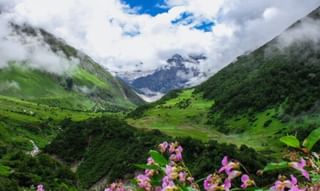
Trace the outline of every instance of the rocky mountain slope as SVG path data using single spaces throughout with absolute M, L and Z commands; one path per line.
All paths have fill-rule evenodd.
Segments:
M 149 97 L 155 96 L 160 93 L 163 94 L 167 93 L 172 90 L 183 88 L 192 85 L 194 78 L 198 78 L 205 75 L 205 74 L 200 71 L 197 66 L 198 66 L 200 62 L 206 59 L 206 57 L 202 55 L 194 56 L 184 57 L 178 54 L 176 54 L 167 60 L 167 64 L 159 68 L 150 74 L 140 77 L 132 79 L 126 79 L 131 85 L 141 93 Z

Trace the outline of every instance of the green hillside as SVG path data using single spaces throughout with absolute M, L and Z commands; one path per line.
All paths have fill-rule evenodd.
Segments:
M 320 98 L 320 86 L 318 82 L 320 78 L 320 43 L 309 39 L 296 39 L 286 47 L 282 48 L 280 43 L 283 38 L 288 38 L 291 33 L 296 30 L 311 18 L 319 19 L 320 9 L 317 9 L 306 18 L 297 22 L 275 39 L 253 52 L 239 57 L 236 61 L 224 68 L 202 84 L 192 89 L 175 92 L 148 106 L 144 106 L 137 109 L 129 115 L 128 122 L 134 126 L 161 130 L 170 135 L 177 136 L 181 135 L 190 136 L 206 141 L 213 139 L 223 142 L 230 142 L 238 145 L 244 144 L 260 150 L 272 150 L 276 148 L 277 144 L 276 140 L 282 135 L 293 131 L 306 129 L 309 131 L 320 124 L 320 114 L 318 105 Z
M 116 115 L 121 117 L 122 113 L 114 114 L 120 112 L 131 110 L 144 102 L 132 89 L 113 76 L 90 58 L 45 31 L 27 26 L 11 25 L 15 29 L 13 34 L 22 40 L 35 38 L 43 43 L 45 49 L 47 45 L 51 51 L 71 62 L 75 59 L 80 60 L 71 70 L 67 70 L 63 74 L 53 73 L 33 66 L 32 60 L 20 61 L 11 60 L 6 66 L 0 68 L 0 191 L 9 191 L 35 190 L 35 186 L 40 183 L 44 184 L 53 191 L 59 191 L 63 190 L 70 191 L 80 190 L 79 179 L 76 173 L 72 172 L 68 165 L 54 156 L 43 152 L 46 146 L 52 142 L 64 129 L 66 124 L 79 122 L 107 115 Z
M 44 43 L 49 46 L 53 53 L 62 54 L 71 62 L 75 59 L 79 60 L 79 63 L 75 65 L 72 69 L 68 70 L 63 74 L 57 74 L 46 71 L 33 68 L 29 66 L 28 61 L 21 63 L 12 60 L 8 66 L 0 69 L 0 95 L 14 97 L 58 107 L 76 110 L 109 111 L 116 111 L 132 109 L 137 105 L 145 103 L 130 87 L 124 85 L 117 79 L 90 58 L 84 54 L 70 46 L 41 29 L 37 29 L 25 26 L 12 25 L 16 35 L 22 38 L 41 38 Z
M 55 160 L 47 154 L 39 153 L 35 156 L 31 156 L 37 146 L 41 152 L 46 145 L 50 143 L 62 129 L 64 123 L 68 121 L 82 121 L 87 119 L 101 116 L 101 113 L 92 113 L 77 111 L 72 111 L 37 103 L 26 101 L 12 97 L 0 96 L 0 185 L 0 191 L 27 189 L 41 182 L 48 184 L 54 190 L 72 190 L 76 189 L 78 180 L 74 173 L 71 172 L 69 168 L 62 163 Z

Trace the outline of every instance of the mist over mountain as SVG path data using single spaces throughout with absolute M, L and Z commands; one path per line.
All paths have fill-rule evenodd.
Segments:
M 162 66 L 149 74 L 148 73 L 144 75 L 138 72 L 138 77 L 129 78 L 126 74 L 121 74 L 119 75 L 140 93 L 150 99 L 158 99 L 162 95 L 169 92 L 169 91 L 181 88 L 185 88 L 193 85 L 198 82 L 200 78 L 204 78 L 208 75 L 200 71 L 199 67 L 200 63 L 205 61 L 207 58 L 203 55 L 191 55 L 184 57 L 178 54 L 176 54 L 167 60 L 166 65 Z
M 0 75 L 0 95 L 15 97 L 55 106 L 72 109 L 91 110 L 104 110 L 125 109 L 144 102 L 135 93 L 132 89 L 121 82 L 93 60 L 82 52 L 77 50 L 44 30 L 26 25 L 17 25 L 8 20 L 2 18 L 0 24 Z

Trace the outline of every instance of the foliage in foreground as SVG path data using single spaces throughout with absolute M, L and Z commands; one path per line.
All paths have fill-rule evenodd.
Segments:
M 292 168 L 301 173 L 303 179 L 299 182 L 297 178 L 291 173 L 289 178 L 280 174 L 275 182 L 270 186 L 265 186 L 259 187 L 252 178 L 247 170 L 242 164 L 235 160 L 229 160 L 226 155 L 221 162 L 222 166 L 217 170 L 202 180 L 196 181 L 195 180 L 183 161 L 182 153 L 183 149 L 178 143 L 172 143 L 164 142 L 159 145 L 160 153 L 153 150 L 150 151 L 150 156 L 146 165 L 136 165 L 139 167 L 145 169 L 144 173 L 137 175 L 132 184 L 124 185 L 123 183 L 119 182 L 111 184 L 105 191 L 129 191 L 133 190 L 156 191 L 172 191 L 176 190 L 191 191 L 205 190 L 206 191 L 215 191 L 246 190 L 252 190 L 261 191 L 265 190 L 280 191 L 292 191 L 319 190 L 320 181 L 319 177 L 319 173 L 320 162 L 319 155 L 315 153 L 309 154 L 312 147 L 319 138 L 315 138 L 315 135 L 320 135 L 319 130 L 311 133 L 309 137 L 305 141 L 305 148 L 301 148 L 304 152 L 299 162 L 294 161 L 292 162 L 270 163 L 259 173 L 262 174 L 265 172 L 288 168 Z M 284 141 L 288 146 L 292 146 L 292 140 L 290 141 Z M 202 185 L 198 184 L 203 181 Z M 166 156 L 170 159 L 168 161 Z
M 105 191 L 120 191 L 141 190 L 150 191 L 154 190 L 158 191 L 172 191 L 176 190 L 191 191 L 206 190 L 206 191 L 252 190 L 261 191 L 265 190 L 280 191 L 303 191 L 308 190 L 312 191 L 320 189 L 320 158 L 318 154 L 311 151 L 313 147 L 320 139 L 320 128 L 315 130 L 303 141 L 302 146 L 299 141 L 295 136 L 290 136 L 282 137 L 281 141 L 288 146 L 297 149 L 289 152 L 291 162 L 272 163 L 268 164 L 259 174 L 263 175 L 263 173 L 270 171 L 275 171 L 282 169 L 292 168 L 299 172 L 301 177 L 299 182 L 294 174 L 290 174 L 290 178 L 279 174 L 278 179 L 270 186 L 259 186 L 250 175 L 246 168 L 239 162 L 235 160 L 229 160 L 226 155 L 221 162 L 222 166 L 217 170 L 203 179 L 196 181 L 185 164 L 182 156 L 183 148 L 177 142 L 173 143 L 164 142 L 159 145 L 159 152 L 152 149 L 146 165 L 136 165 L 141 168 L 145 169 L 144 173 L 137 175 L 131 184 L 125 185 L 120 182 L 111 184 Z M 301 156 L 300 162 L 295 160 Z M 203 181 L 203 184 L 198 184 Z
M 143 163 L 148 155 L 148 150 L 156 148 L 159 142 L 168 141 L 177 141 L 185 148 L 184 153 L 184 157 L 188 166 L 195 177 L 198 178 L 218 167 L 221 158 L 228 153 L 230 157 L 235 158 L 244 163 L 250 171 L 255 171 L 263 167 L 267 161 L 264 156 L 252 149 L 242 145 L 239 150 L 235 145 L 221 144 L 215 141 L 210 141 L 205 144 L 198 140 L 190 138 L 173 138 L 165 135 L 158 131 L 146 131 L 139 129 L 135 129 L 119 119 L 111 117 L 102 117 L 81 122 L 70 122 L 63 125 L 64 131 L 58 135 L 52 143 L 46 147 L 45 151 L 52 155 L 56 156 L 60 159 L 69 164 L 79 164 L 76 172 L 83 188 L 89 188 L 102 179 L 107 179 L 109 183 L 121 178 L 125 175 L 126 179 L 133 178 L 137 168 L 132 164 Z
M 165 141 L 159 145 L 159 152 L 154 150 L 149 151 L 150 156 L 147 161 L 147 164 L 140 164 L 135 166 L 145 170 L 136 176 L 131 182 L 125 183 L 119 181 L 111 184 L 105 191 L 130 191 L 134 190 L 143 191 L 198 191 L 202 190 L 209 191 L 229 191 L 244 190 L 265 191 L 269 190 L 274 191 L 319 191 L 320 187 L 320 158 L 318 153 L 311 152 L 313 147 L 320 139 L 320 128 L 313 131 L 303 142 L 301 147 L 300 141 L 294 136 L 281 137 L 281 142 L 294 149 L 288 151 L 290 162 L 285 161 L 278 163 L 270 163 L 262 170 L 257 173 L 261 175 L 267 172 L 272 171 L 276 171 L 290 168 L 300 173 L 298 179 L 293 172 L 289 178 L 283 175 L 279 174 L 278 178 L 273 184 L 263 185 L 259 186 L 242 163 L 236 160 L 230 160 L 226 155 L 221 162 L 221 167 L 206 177 L 197 181 L 195 179 L 188 168 L 185 164 L 182 156 L 183 148 L 176 142 L 169 143 Z M 43 185 L 39 185 L 37 191 L 44 191 Z M 300 161 L 296 160 L 300 157 Z

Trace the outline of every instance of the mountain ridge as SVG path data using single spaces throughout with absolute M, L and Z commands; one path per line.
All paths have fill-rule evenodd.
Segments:
M 37 102 L 44 103 L 54 106 L 61 105 L 70 109 L 101 110 L 113 110 L 113 108 L 126 109 L 145 102 L 131 88 L 114 77 L 101 66 L 95 62 L 88 56 L 72 47 L 68 45 L 62 40 L 55 37 L 42 29 L 37 28 L 33 28 L 27 25 L 20 26 L 10 23 L 13 30 L 12 36 L 17 36 L 24 43 L 28 45 L 27 39 L 34 39 L 40 46 L 44 45 L 49 47 L 48 52 L 53 51 L 49 54 L 56 55 L 59 59 L 62 54 L 64 56 L 60 59 L 65 59 L 64 67 L 69 67 L 69 63 L 76 62 L 68 68 L 61 74 L 56 74 L 49 71 L 45 68 L 32 68 L 34 65 L 32 58 L 22 63 L 11 61 L 7 67 L 0 69 L 2 76 L 8 77 L 3 79 L 2 84 L 5 84 L 7 80 L 16 84 L 21 83 L 25 85 L 14 90 L 12 94 L 9 92 L 0 92 L 0 94 L 28 99 L 32 99 Z M 33 89 L 23 82 L 29 79 L 23 76 L 24 71 L 28 72 L 29 76 L 37 73 L 39 79 L 35 79 L 31 82 L 36 86 L 41 86 L 41 79 L 46 77 L 47 83 L 51 83 L 53 87 L 61 92 L 62 95 L 61 100 L 57 91 L 51 91 L 49 86 L 44 85 L 40 92 L 43 92 L 41 99 L 36 99 L 38 95 L 29 90 L 29 94 L 19 94 L 19 92 L 26 92 L 27 89 Z M 83 101 L 75 101 L 75 104 L 69 101 L 63 102 L 63 96 L 68 97 L 72 97 Z M 57 99 L 49 98 L 56 95 Z M 21 69 L 22 65 L 25 69 Z M 54 66 L 51 66 L 51 71 Z M 53 93 L 51 97 L 50 92 Z
M 203 83 L 190 89 L 174 91 L 158 101 L 146 106 L 140 107 L 128 115 L 127 121 L 133 126 L 160 130 L 172 136 L 191 136 L 205 141 L 213 139 L 223 142 L 229 142 L 247 145 L 259 150 L 272 150 L 277 148 L 276 141 L 280 136 L 293 131 L 309 131 L 320 124 L 319 99 L 320 86 L 318 83 L 320 75 L 320 41 L 316 37 L 320 37 L 319 31 L 320 8 L 317 8 L 306 17 L 298 21 L 277 37 L 256 50 L 241 56 L 235 61 L 224 68 Z M 304 30 L 314 31 L 314 36 L 305 35 Z
M 200 71 L 197 67 L 201 61 L 206 60 L 206 57 L 203 55 L 189 55 L 188 57 L 184 57 L 179 54 L 174 54 L 172 57 L 168 58 L 166 62 L 167 64 L 158 68 L 154 71 L 143 76 L 132 79 L 125 79 L 128 83 L 140 93 L 148 97 L 157 96 L 155 95 L 168 93 L 169 91 L 186 87 L 192 85 L 192 79 L 197 77 L 206 76 L 206 74 Z

